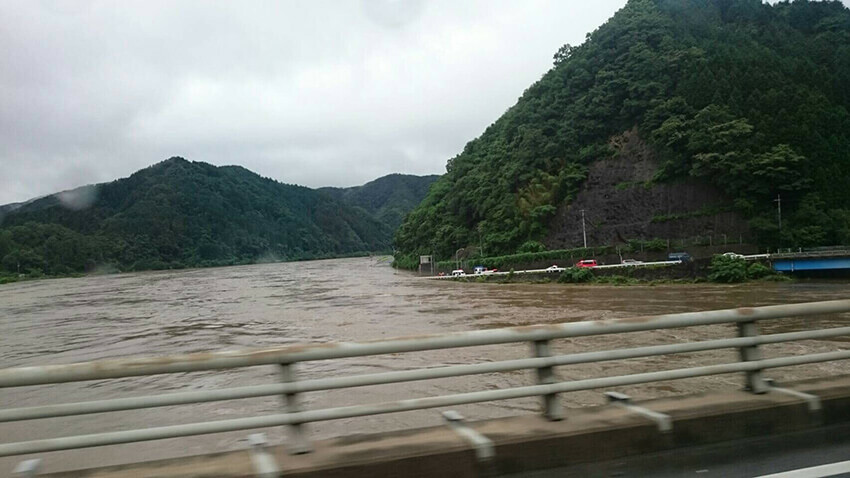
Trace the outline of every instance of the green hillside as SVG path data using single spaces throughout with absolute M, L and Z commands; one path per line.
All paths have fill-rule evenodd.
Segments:
M 632 0 L 578 46 L 565 45 L 555 53 L 553 68 L 529 88 L 508 111 L 446 164 L 447 173 L 434 184 L 426 198 L 395 234 L 399 265 L 413 266 L 415 256 L 433 251 L 445 258 L 460 247 L 481 246 L 490 254 L 507 254 L 550 236 L 554 214 L 574 199 L 583 186 L 590 165 L 615 154 L 611 139 L 633 129 L 660 160 L 655 176 L 646 186 L 696 180 L 716 189 L 735 212 L 747 220 L 754 240 L 761 245 L 790 247 L 850 243 L 850 11 L 837 1 L 764 4 L 759 0 Z M 779 231 L 774 200 L 780 194 L 782 202 L 783 229 Z
M 346 188 L 320 188 L 319 190 L 327 193 L 349 205 L 359 207 L 371 214 L 389 226 L 393 231 L 401 225 L 405 216 L 422 201 L 431 185 L 439 176 L 435 175 L 421 176 L 398 174 L 391 174 L 372 181 L 361 186 Z
M 84 271 L 99 266 L 128 270 L 156 269 L 233 264 L 272 260 L 292 260 L 349 255 L 371 251 L 388 251 L 393 229 L 360 208 L 349 206 L 313 189 L 279 183 L 237 166 L 216 167 L 202 162 L 190 162 L 180 158 L 172 158 L 122 179 L 49 196 L 7 209 L 0 225 L 0 272 L 59 274 Z

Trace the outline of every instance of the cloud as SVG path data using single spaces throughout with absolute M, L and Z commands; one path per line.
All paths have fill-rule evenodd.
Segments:
M 576 44 L 623 5 L 626 0 L 604 0 L 599 2 L 396 0 L 292 2 L 127 1 L 20 1 L 0 2 L 0 168 L 0 205 L 125 176 L 136 170 L 175 155 L 220 165 L 237 164 L 279 181 L 316 187 L 357 185 L 392 172 L 424 174 L 443 173 L 445 163 L 512 105 L 525 88 L 549 69 L 553 53 L 564 43 Z

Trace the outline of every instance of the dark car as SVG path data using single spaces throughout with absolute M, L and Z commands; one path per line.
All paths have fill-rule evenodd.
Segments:
M 668 254 L 668 261 L 675 261 L 688 262 L 692 261 L 692 257 L 686 252 L 675 252 Z

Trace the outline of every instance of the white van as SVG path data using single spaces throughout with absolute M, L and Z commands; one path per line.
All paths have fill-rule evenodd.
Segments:
M 462 277 L 466 275 L 463 269 L 452 270 L 451 275 L 453 277 Z

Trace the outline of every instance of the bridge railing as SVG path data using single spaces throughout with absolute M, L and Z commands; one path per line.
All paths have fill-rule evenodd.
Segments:
M 850 359 L 850 349 L 766 359 L 760 356 L 759 345 L 850 335 L 850 326 L 764 335 L 757 332 L 756 321 L 823 314 L 850 312 L 850 300 L 833 301 L 723 310 L 620 319 L 528 326 L 399 338 L 367 342 L 346 342 L 148 358 L 121 359 L 69 364 L 0 369 L 0 388 L 163 374 L 217 370 L 266 365 L 281 367 L 283 382 L 229 388 L 99 400 L 0 410 L 0 431 L 5 422 L 269 396 L 285 396 L 284 410 L 279 414 L 61 437 L 0 444 L 0 457 L 286 425 L 292 433 L 292 452 L 306 452 L 311 448 L 300 424 L 314 422 L 535 396 L 542 397 L 542 413 L 553 421 L 562 418 L 557 394 L 576 391 L 731 373 L 744 373 L 748 389 L 757 394 L 768 390 L 761 373 L 766 369 L 846 359 Z M 308 410 L 298 409 L 298 393 L 519 370 L 536 369 L 536 383 L 523 386 L 368 404 Z M 299 362 L 511 343 L 532 343 L 533 357 L 492 362 L 301 380 L 295 375 L 293 366 Z M 738 337 L 561 355 L 552 355 L 550 340 L 708 325 L 737 324 Z M 558 382 L 552 368 L 560 366 L 731 348 L 740 349 L 740 362 Z
M 769 254 L 770 259 L 781 259 L 812 258 L 845 256 L 850 256 L 850 249 L 846 248 L 842 248 L 840 249 L 819 249 L 795 251 L 783 252 L 778 252 Z

